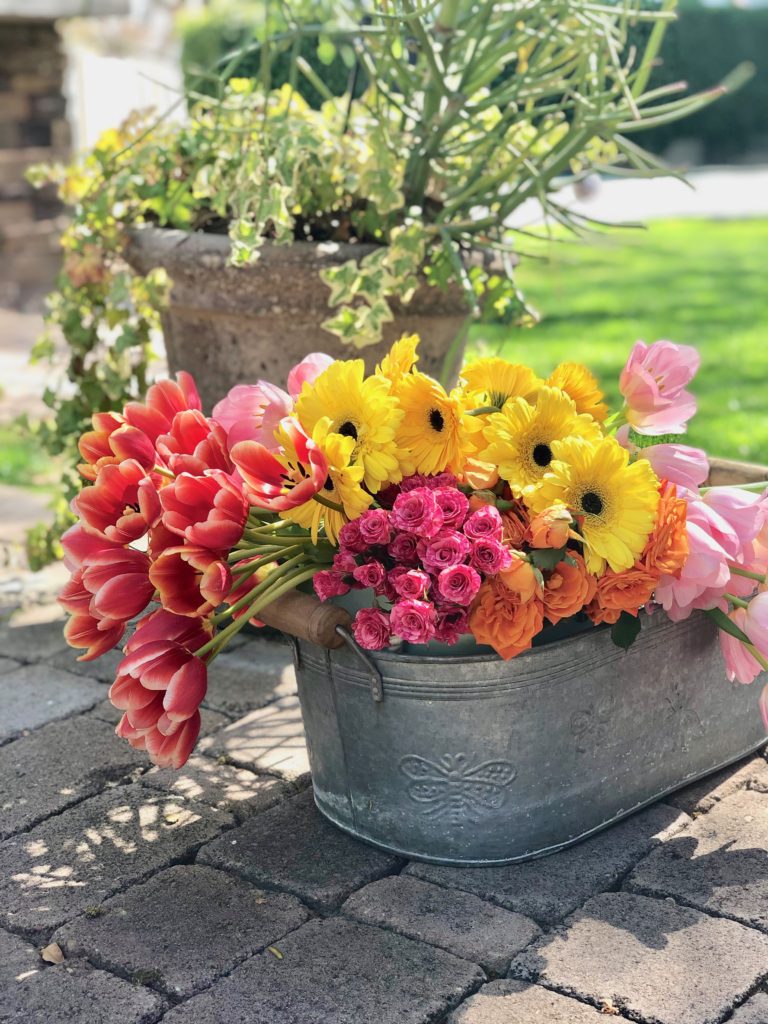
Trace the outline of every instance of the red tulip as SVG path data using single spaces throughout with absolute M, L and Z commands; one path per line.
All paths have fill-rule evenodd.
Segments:
M 144 535 L 159 519 L 161 510 L 157 491 L 153 482 L 139 463 L 132 458 L 119 464 L 102 466 L 93 485 L 85 488 L 72 502 L 73 511 L 81 518 L 86 527 L 110 541 L 126 544 Z
M 188 409 L 201 410 L 201 403 L 194 380 L 190 374 L 183 371 L 177 374 L 177 382 L 165 380 L 153 384 L 148 391 L 145 403 L 127 403 L 124 413 L 127 422 L 143 431 L 154 444 L 158 436 L 169 432 L 174 418 L 177 413 Z
M 90 612 L 104 618 L 127 621 L 142 611 L 152 599 L 155 587 L 149 577 L 149 558 L 145 553 L 131 548 L 124 548 L 117 551 L 100 552 L 86 557 L 82 570 L 83 587 L 93 595 Z
M 95 480 L 99 468 L 105 463 L 118 461 L 110 445 L 110 438 L 112 433 L 125 423 L 124 417 L 114 412 L 100 412 L 92 415 L 92 422 L 93 430 L 85 432 L 78 441 L 78 448 L 85 462 L 78 467 L 82 475 L 91 481 Z
M 186 410 L 175 414 L 170 431 L 159 436 L 156 443 L 158 452 L 176 475 L 185 472 L 201 476 L 207 469 L 217 469 L 230 473 L 233 468 L 228 452 L 226 431 L 217 422 L 207 419 L 199 410 Z
M 183 545 L 166 549 L 153 562 L 149 570 L 150 585 L 158 590 L 161 603 L 166 610 L 185 616 L 205 616 L 221 604 L 231 588 L 232 578 L 228 565 L 207 549 Z
M 257 441 L 243 441 L 233 446 L 231 455 L 245 482 L 248 498 L 256 506 L 278 512 L 299 506 L 310 500 L 322 487 L 328 477 L 328 463 L 320 448 L 302 429 L 296 421 L 286 417 L 280 424 L 280 434 L 285 444 L 282 452 L 275 454 Z
M 199 731 L 199 706 L 207 690 L 207 671 L 205 663 L 192 652 L 208 640 L 209 632 L 202 620 L 186 618 L 162 609 L 143 618 L 126 646 L 126 656 L 119 665 L 117 677 L 108 694 L 112 704 L 125 712 L 115 732 L 135 747 L 147 750 L 154 763 L 179 768 L 189 756 Z
M 77 661 L 88 661 L 93 660 L 115 647 L 122 637 L 125 629 L 125 621 L 105 618 L 99 618 L 86 611 L 81 611 L 72 615 L 64 627 L 64 636 L 70 646 L 77 649 L 84 648 L 86 652 L 79 657 Z
M 147 750 L 153 763 L 161 767 L 181 768 L 187 761 L 193 749 L 200 730 L 200 713 L 196 711 L 193 716 L 183 722 L 167 735 L 161 732 L 157 726 L 142 729 L 132 726 L 126 712 L 116 728 L 116 734 L 127 740 L 133 748 Z
M 68 529 L 62 536 L 61 541 L 64 552 L 63 561 L 66 567 L 72 572 L 81 566 L 86 557 L 104 551 L 115 551 L 122 550 L 123 545 L 108 541 L 104 537 L 85 528 L 81 523 L 77 523 Z
M 214 551 L 229 551 L 242 536 L 248 509 L 248 505 L 241 491 L 229 475 L 218 470 L 211 470 L 200 476 L 183 473 L 159 493 L 163 511 L 162 519 L 165 526 L 183 538 L 188 544 Z

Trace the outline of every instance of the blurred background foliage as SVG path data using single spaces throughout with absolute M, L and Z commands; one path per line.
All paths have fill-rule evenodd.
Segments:
M 677 7 L 677 20 L 667 27 L 652 82 L 655 87 L 686 80 L 692 93 L 709 88 L 745 60 L 756 65 L 756 75 L 740 89 L 738 102 L 713 104 L 687 117 L 683 124 L 674 123 L 651 128 L 643 136 L 643 147 L 657 154 L 669 153 L 693 163 L 725 163 L 768 154 L 768 70 L 764 65 L 768 47 L 768 6 L 705 6 L 693 0 L 685 0 Z M 237 49 L 263 38 L 268 31 L 284 31 L 289 25 L 278 4 L 219 0 L 202 11 L 182 16 L 179 23 L 186 86 L 190 91 L 216 95 L 217 83 L 213 78 L 201 74 L 201 69 L 212 67 Z M 348 87 L 354 66 L 354 53 L 349 45 L 336 46 L 328 32 L 351 23 L 358 17 L 362 5 L 346 0 L 302 0 L 291 4 L 292 15 L 300 21 L 324 26 L 322 31 L 301 40 L 301 55 L 318 73 L 332 93 L 340 96 Z M 288 82 L 291 61 L 288 51 L 276 55 L 271 72 L 275 87 Z M 238 62 L 237 75 L 259 77 L 259 54 L 255 48 Z M 322 100 L 319 91 L 304 77 L 297 86 L 310 105 L 319 106 Z M 642 49 L 652 27 L 641 22 L 631 29 L 630 42 Z M 358 96 L 366 85 L 362 74 L 354 84 Z M 682 138 L 690 142 L 682 149 L 677 145 Z

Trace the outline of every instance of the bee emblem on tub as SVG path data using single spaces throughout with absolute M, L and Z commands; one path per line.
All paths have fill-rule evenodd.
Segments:
M 489 813 L 502 807 L 506 799 L 508 789 L 518 773 L 512 764 L 503 760 L 493 760 L 476 763 L 463 752 L 454 755 L 444 754 L 437 763 L 417 755 L 407 755 L 399 761 L 399 771 L 408 778 L 407 795 L 414 802 L 420 805 L 423 813 L 435 819 L 444 819 L 451 823 L 478 822 Z

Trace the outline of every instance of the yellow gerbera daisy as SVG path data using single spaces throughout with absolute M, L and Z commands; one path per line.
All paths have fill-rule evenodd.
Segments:
M 631 568 L 641 554 L 654 527 L 659 499 L 659 481 L 647 460 L 638 460 L 630 465 L 628 452 L 611 436 L 594 443 L 575 438 L 553 442 L 555 458 L 541 484 L 525 501 L 535 514 L 555 504 L 565 504 L 582 521 L 581 532 L 585 542 L 585 556 L 589 571 L 597 575 L 605 571 L 606 563 L 615 573 Z
M 465 393 L 472 398 L 474 407 L 491 406 L 501 410 L 507 401 L 514 398 L 533 397 L 537 388 L 542 382 L 529 367 L 519 364 L 515 364 L 498 357 L 487 357 L 479 359 L 462 369 L 461 376 Z
M 404 414 L 397 433 L 397 444 L 404 450 L 406 463 L 410 463 L 406 472 L 432 474 L 447 470 L 459 472 L 463 463 L 466 432 L 462 422 L 462 403 L 459 395 L 453 392 L 449 395 L 439 383 L 421 372 L 414 372 L 403 377 L 399 389 L 399 401 Z
M 411 372 L 414 368 L 419 358 L 417 350 L 420 341 L 419 334 L 407 335 L 403 334 L 401 338 L 394 342 L 389 352 L 376 368 L 375 373 L 390 380 L 395 390 L 403 376 Z
M 596 379 L 588 369 L 582 364 L 570 362 L 566 362 L 558 365 L 548 379 L 547 384 L 561 389 L 567 393 L 573 400 L 579 413 L 588 414 L 601 423 L 605 420 L 608 412 L 608 407 L 602 400 L 604 396 Z
M 316 425 L 324 416 L 330 419 L 329 433 L 337 433 L 353 441 L 351 463 L 363 467 L 365 486 L 375 494 L 385 483 L 397 483 L 402 477 L 400 452 L 395 439 L 396 431 L 403 417 L 403 413 L 387 379 L 380 376 L 365 376 L 363 359 L 333 362 L 312 384 L 305 383 L 296 405 L 295 414 L 308 434 L 313 434 Z
M 484 431 L 486 446 L 480 453 L 481 461 L 497 465 L 501 477 L 508 482 L 515 497 L 525 497 L 539 486 L 553 459 L 553 442 L 575 436 L 596 442 L 601 436 L 600 428 L 591 417 L 579 414 L 572 399 L 560 389 L 542 386 L 533 405 L 519 397 L 508 401 L 501 412 L 491 415 Z
M 327 416 L 317 422 L 311 438 L 318 444 L 328 463 L 328 476 L 317 496 L 332 504 L 326 504 L 314 497 L 303 504 L 280 513 L 283 519 L 288 519 L 305 528 L 310 528 L 313 543 L 317 543 L 319 529 L 322 521 L 327 536 L 332 544 L 337 544 L 338 532 L 347 521 L 358 518 L 371 504 L 374 498 L 362 486 L 364 471 L 361 464 L 352 464 L 355 443 L 354 439 L 330 431 L 331 421 Z

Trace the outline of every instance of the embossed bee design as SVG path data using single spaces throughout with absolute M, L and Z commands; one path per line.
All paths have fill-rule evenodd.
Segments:
M 516 776 L 516 769 L 508 761 L 496 760 L 473 764 L 463 752 L 454 755 L 444 754 L 437 763 L 416 755 L 404 756 L 399 763 L 399 769 L 410 781 L 406 791 L 410 799 L 423 806 L 423 813 L 435 819 L 446 819 L 449 823 L 478 822 L 489 812 L 501 808 L 506 798 L 506 791 Z
M 573 713 L 570 720 L 570 730 L 576 741 L 576 752 L 585 753 L 590 749 L 605 742 L 610 730 L 610 724 L 614 709 L 615 701 L 613 695 L 605 695 L 597 704 Z

